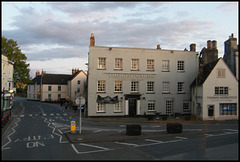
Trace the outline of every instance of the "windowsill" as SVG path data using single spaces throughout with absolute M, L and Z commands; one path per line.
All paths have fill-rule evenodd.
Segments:
M 155 92 L 146 92 L 146 94 L 155 94 Z
M 123 92 L 122 91 L 120 92 L 121 91 L 117 92 L 117 91 L 113 93 L 115 94 L 122 94 Z
M 99 93 L 107 93 L 105 91 L 103 92 L 96 92 Z
M 106 113 L 106 111 L 98 111 L 95 113 Z
M 139 91 L 132 91 L 129 93 L 134 94 L 139 93 Z
M 123 113 L 123 111 L 114 111 L 114 113 Z
M 106 70 L 106 68 L 102 69 L 101 68 L 97 68 L 97 70 Z
M 162 92 L 162 94 L 170 94 L 170 92 Z
M 184 70 L 177 70 L 178 73 L 184 73 L 186 71 Z
M 139 71 L 139 69 L 134 70 L 136 69 L 131 69 L 131 71 Z
M 177 94 L 185 94 L 185 92 L 177 92 Z
M 162 72 L 170 72 L 170 70 L 162 70 Z
M 114 69 L 114 71 L 122 71 L 124 69 Z
M 148 113 L 155 113 L 157 111 L 155 110 L 147 110 Z
M 150 72 L 154 72 L 156 70 L 152 70 L 148 69 L 146 71 Z

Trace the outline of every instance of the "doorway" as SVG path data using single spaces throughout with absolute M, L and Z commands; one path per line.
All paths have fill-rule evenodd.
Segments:
M 208 116 L 210 117 L 214 116 L 214 105 L 208 105 Z
M 135 99 L 129 99 L 129 117 L 133 117 L 136 116 L 137 100 Z

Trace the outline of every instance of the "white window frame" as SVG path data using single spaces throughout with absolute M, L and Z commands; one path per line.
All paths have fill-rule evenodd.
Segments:
M 225 78 L 226 76 L 226 70 L 222 68 L 218 69 L 217 70 L 217 78 Z
M 131 70 L 133 70 L 138 71 L 139 69 L 139 59 L 131 59 Z
M 149 100 L 148 103 L 148 110 L 149 112 L 152 111 L 150 112 L 155 111 L 155 100 Z
M 188 100 L 184 100 L 183 103 L 183 112 L 186 113 L 190 113 L 190 102 Z
M 106 111 L 106 104 L 99 103 L 95 104 L 97 105 L 96 110 L 97 113 L 101 112 L 99 113 L 105 113 Z
M 185 62 L 183 60 L 179 60 L 178 62 L 177 60 L 177 71 L 180 72 L 184 72 L 185 70 Z
M 147 93 L 154 93 L 154 81 L 147 81 Z
M 224 95 L 228 95 L 229 93 L 229 88 L 227 87 L 215 87 L 215 95 L 221 95 L 219 96 Z
M 147 71 L 154 71 L 154 59 L 147 59 Z
M 122 86 L 123 82 L 121 81 L 115 81 L 114 84 L 114 92 L 122 92 Z
M 168 60 L 162 60 L 162 71 L 165 72 L 169 72 L 170 70 L 170 61 Z
M 170 82 L 162 82 L 162 93 L 166 93 L 166 94 L 170 93 Z
M 131 81 L 131 92 L 139 92 L 139 82 L 137 81 Z
M 122 101 L 117 102 L 119 103 L 114 104 L 114 112 L 122 112 Z
M 185 93 L 185 89 L 184 91 L 185 87 L 185 82 L 178 82 L 177 85 L 177 92 L 178 94 Z
M 104 57 L 98 57 L 98 69 L 103 70 L 107 69 L 106 68 L 106 58 Z
M 104 80 L 101 80 L 97 81 L 97 92 L 106 92 L 106 81 Z
M 114 70 L 122 70 L 123 68 L 123 61 L 122 60 L 124 59 L 120 58 L 115 58 Z
M 166 105 L 166 114 L 171 115 L 173 112 L 173 99 L 166 99 L 165 103 Z

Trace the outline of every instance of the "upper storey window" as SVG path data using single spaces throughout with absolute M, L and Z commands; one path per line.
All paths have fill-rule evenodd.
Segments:
M 131 70 L 139 70 L 139 59 L 132 59 L 131 62 Z
M 98 59 L 98 69 L 106 69 L 106 58 L 100 57 Z
M 122 58 L 115 58 L 115 64 L 114 69 L 117 70 L 122 70 L 123 68 L 122 62 Z

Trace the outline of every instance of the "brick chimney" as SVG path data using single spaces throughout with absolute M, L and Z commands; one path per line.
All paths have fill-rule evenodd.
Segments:
M 195 53 L 196 49 L 196 44 L 190 44 L 190 51 L 194 51 Z
M 160 46 L 160 44 L 158 44 L 157 47 L 157 49 L 161 49 Z
M 209 40 L 207 42 L 207 49 L 212 49 L 212 42 L 213 41 Z
M 73 70 L 72 68 L 72 74 L 76 73 L 75 72 L 74 68 Z
M 46 73 L 46 71 L 43 71 L 43 68 L 42 71 L 41 75 L 47 74 Z
M 40 72 L 38 71 L 36 71 L 36 76 L 40 75 Z
M 95 46 L 95 40 L 94 35 L 95 34 L 91 33 L 90 42 L 90 46 Z
M 218 41 L 214 40 L 212 42 L 212 49 L 217 49 L 217 42 Z

